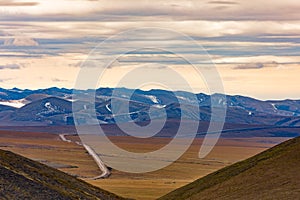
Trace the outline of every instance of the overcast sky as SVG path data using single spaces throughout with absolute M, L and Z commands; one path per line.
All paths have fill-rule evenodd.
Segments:
M 81 65 L 87 57 L 92 49 L 107 38 L 124 31 L 142 27 L 154 27 L 167 28 L 173 31 L 185 34 L 194 40 L 206 50 L 215 65 L 223 82 L 225 94 L 238 94 L 250 96 L 262 99 L 273 99 L 300 98 L 300 13 L 300 0 L 262 0 L 218 1 L 158 0 L 154 1 L 144 0 L 0 0 L 0 87 L 7 88 L 45 88 L 55 86 L 73 88 Z M 100 86 L 114 87 L 118 84 L 119 78 L 132 69 L 142 67 L 146 73 L 163 73 L 168 79 L 166 68 L 173 68 L 188 78 L 195 92 L 209 92 L 204 83 L 196 77 L 190 65 L 174 54 L 156 51 L 147 52 L 137 51 L 120 57 L 113 65 L 108 68 Z M 196 63 L 206 68 L 202 50 L 192 47 L 176 38 L 168 38 L 169 45 L 177 48 Z M 109 54 L 117 55 L 123 44 L 121 41 L 117 46 L 103 47 L 109 49 Z M 147 38 L 138 38 L 136 42 L 142 47 L 147 47 Z M 181 84 L 171 86 L 181 91 L 186 89 Z M 163 37 L 150 42 L 166 41 Z M 129 82 L 123 86 L 131 87 Z M 146 76 L 141 71 L 141 77 Z

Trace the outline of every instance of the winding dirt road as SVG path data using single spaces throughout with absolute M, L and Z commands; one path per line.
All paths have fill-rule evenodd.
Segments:
M 104 178 L 106 178 L 110 176 L 111 174 L 110 170 L 109 170 L 97 154 L 91 147 L 85 144 L 81 144 L 80 142 L 76 142 L 77 145 L 80 145 L 84 147 L 87 151 L 93 158 L 99 168 L 102 172 L 102 174 L 96 177 L 90 178 L 93 180 Z M 72 141 L 67 139 L 65 136 L 68 134 L 59 134 L 59 136 L 62 141 L 71 143 Z

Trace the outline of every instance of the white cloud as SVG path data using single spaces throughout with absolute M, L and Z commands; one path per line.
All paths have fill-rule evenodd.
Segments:
M 21 37 L 15 37 L 17 38 L 12 38 L 4 40 L 4 46 L 38 46 L 39 44 L 38 42 L 31 38 Z

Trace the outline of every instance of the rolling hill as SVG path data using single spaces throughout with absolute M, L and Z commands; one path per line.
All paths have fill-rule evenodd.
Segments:
M 92 200 L 93 199 L 100 199 L 109 200 L 124 199 L 111 193 L 93 186 L 85 182 L 75 178 L 62 172 L 26 158 L 7 151 L 0 150 L 0 199 L 30 199 L 34 200 L 47 199 L 65 200 L 80 199 Z
M 160 200 L 185 199 L 205 200 L 214 199 L 221 199 L 225 200 L 238 199 L 299 199 L 300 191 L 300 166 L 300 137 L 282 143 L 268 150 L 246 160 L 237 163 L 210 174 L 170 193 L 160 198 Z

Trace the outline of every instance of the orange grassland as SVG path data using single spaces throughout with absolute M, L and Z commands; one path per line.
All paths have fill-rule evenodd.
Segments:
M 155 199 L 173 190 L 212 172 L 236 162 L 252 156 L 269 148 L 289 138 L 223 138 L 219 140 L 217 144 L 209 155 L 203 159 L 198 159 L 198 152 L 203 140 L 200 138 L 195 139 L 188 151 L 184 153 L 180 159 L 163 169 L 154 172 L 139 174 L 126 173 L 112 169 L 112 175 L 106 179 L 91 180 L 90 178 L 101 174 L 93 160 L 88 154 L 83 147 L 76 144 L 61 141 L 58 135 L 46 133 L 16 132 L 12 131 L 0 131 L 0 149 L 8 150 L 56 168 L 60 170 L 80 178 L 94 185 L 122 196 L 137 199 Z M 168 143 L 169 139 L 165 138 L 155 138 L 140 140 L 128 137 L 115 136 L 110 138 L 113 142 L 124 149 L 135 152 L 143 152 L 158 149 Z M 69 140 L 76 141 L 80 139 L 76 136 L 66 136 Z

